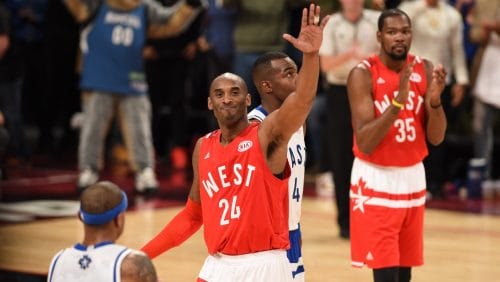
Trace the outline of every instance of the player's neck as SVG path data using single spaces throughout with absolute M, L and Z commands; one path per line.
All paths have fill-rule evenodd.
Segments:
M 406 63 L 406 58 L 402 60 L 395 60 L 386 55 L 380 55 L 380 59 L 385 66 L 390 70 L 394 71 L 394 72 L 398 73 L 402 70 Z
M 265 111 L 269 114 L 271 113 L 280 107 L 282 103 L 276 100 L 262 100 L 262 104 L 261 104 Z
M 88 246 L 92 246 L 103 242 L 115 242 L 118 236 L 115 232 L 107 230 L 103 230 L 95 231 L 97 230 L 89 231 L 87 230 L 84 235 L 84 238 L 82 242 L 82 245 Z
M 228 144 L 238 136 L 241 132 L 247 128 L 249 124 L 250 124 L 246 118 L 245 119 L 237 123 L 233 126 L 229 126 L 221 127 L 220 143 L 223 145 L 227 145 Z

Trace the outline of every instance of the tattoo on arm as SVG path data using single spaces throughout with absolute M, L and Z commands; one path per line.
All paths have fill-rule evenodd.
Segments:
M 158 280 L 156 272 L 154 266 L 151 261 L 144 253 L 137 251 L 133 251 L 123 260 L 121 268 L 121 277 L 123 282 L 157 282 Z

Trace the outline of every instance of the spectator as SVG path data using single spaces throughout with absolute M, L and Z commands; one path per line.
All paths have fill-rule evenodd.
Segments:
M 379 47 L 376 36 L 377 26 L 377 19 L 381 12 L 363 8 L 364 0 L 341 0 L 341 11 L 333 14 L 324 32 L 324 39 L 320 50 L 321 68 L 327 81 L 326 92 L 327 135 L 325 141 L 328 147 L 328 167 L 333 173 L 333 178 L 335 189 L 335 200 L 337 208 L 337 221 L 340 231 L 340 238 L 349 239 L 349 202 L 350 180 L 352 164 L 354 158 L 352 150 L 353 142 L 353 135 L 347 90 L 347 78 L 351 69 L 362 60 L 378 51 Z
M 151 129 L 151 105 L 147 93 L 147 86 L 143 64 L 143 47 L 147 37 L 156 38 L 175 35 L 182 31 L 201 10 L 199 0 L 189 0 L 169 8 L 164 7 L 152 0 L 133 1 L 121 0 L 107 0 L 100 2 L 89 0 L 65 0 L 66 5 L 77 21 L 81 23 L 91 21 L 82 31 L 81 47 L 83 55 L 83 65 L 80 88 L 89 94 L 84 107 L 85 118 L 81 129 L 79 147 L 79 165 L 80 173 L 77 184 L 79 191 L 97 181 L 99 177 L 98 172 L 103 166 L 101 158 L 108 126 L 115 114 L 119 117 L 123 138 L 131 156 L 131 165 L 135 172 L 135 189 L 140 192 L 149 192 L 158 190 L 158 183 L 156 178 Z
M 485 174 L 485 178 L 490 179 L 491 177 L 493 142 L 494 144 L 493 124 L 500 108 L 500 81 L 498 75 L 500 71 L 500 0 L 491 1 L 481 0 L 477 0 L 473 15 L 473 22 L 470 33 L 470 37 L 472 42 L 479 44 L 479 49 L 476 55 L 474 70 L 478 71 L 472 75 L 475 77 L 475 83 L 473 91 L 475 98 L 473 113 L 474 153 L 474 158 L 486 160 Z

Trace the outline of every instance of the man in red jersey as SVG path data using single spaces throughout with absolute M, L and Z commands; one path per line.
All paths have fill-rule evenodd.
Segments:
M 365 265 L 373 269 L 374 281 L 396 281 L 403 282 L 411 280 L 411 267 L 423 265 L 423 220 L 426 190 L 425 173 L 422 161 L 427 154 L 426 139 L 435 146 L 443 141 L 446 128 L 445 114 L 441 106 L 441 93 L 445 85 L 446 72 L 441 65 L 434 68 L 430 62 L 424 59 L 408 54 L 412 38 L 411 21 L 405 13 L 397 9 L 388 9 L 379 16 L 377 38 L 381 45 L 379 54 L 366 59 L 351 71 L 348 80 L 348 93 L 352 116 L 354 139 L 353 149 L 355 158 L 351 175 L 350 205 L 351 225 L 351 253 L 352 265 L 358 267 Z
M 316 93 L 319 73 L 319 57 L 318 53 L 322 40 L 323 29 L 329 17 L 325 17 L 320 23 L 320 7 L 311 3 L 310 8 L 303 10 L 300 34 L 297 39 L 285 33 L 283 37 L 303 53 L 303 63 L 301 73 L 297 81 L 296 91 L 288 96 L 280 108 L 274 111 L 261 123 L 250 123 L 247 119 L 247 108 L 250 104 L 250 96 L 244 81 L 235 74 L 226 73 L 215 78 L 210 87 L 208 106 L 213 112 L 220 128 L 199 139 L 195 147 L 192 160 L 194 173 L 193 182 L 186 206 L 159 234 L 141 249 L 152 258 L 173 247 L 179 245 L 204 225 L 204 238 L 209 254 L 199 274 L 199 281 L 292 281 L 292 276 L 286 255 L 286 250 L 289 246 L 287 213 L 288 179 L 280 179 L 274 176 L 282 173 L 287 161 L 287 144 L 292 135 L 303 125 L 310 110 Z

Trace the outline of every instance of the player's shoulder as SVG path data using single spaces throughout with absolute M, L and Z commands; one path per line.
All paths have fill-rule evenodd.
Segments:
M 158 281 L 156 271 L 153 264 L 151 260 L 144 252 L 136 250 L 131 250 L 122 261 L 121 270 L 121 275 L 122 279 L 129 281 L 141 281 L 154 282 Z

